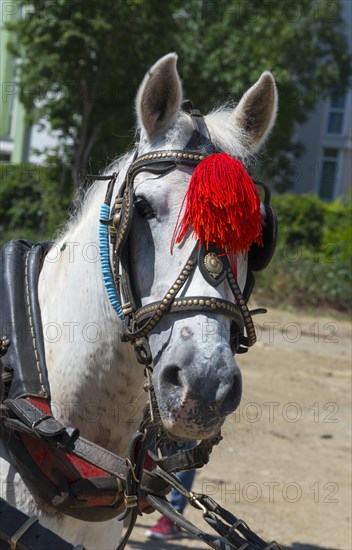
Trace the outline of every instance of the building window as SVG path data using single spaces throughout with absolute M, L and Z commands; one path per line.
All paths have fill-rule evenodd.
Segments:
M 338 162 L 339 150 L 332 148 L 326 148 L 323 152 L 323 157 L 319 191 L 319 197 L 324 200 L 332 200 L 334 197 L 335 188 L 337 180 L 338 170 Z
M 0 164 L 5 164 L 10 163 L 11 157 L 11 156 L 10 152 L 8 152 L 0 151 Z
M 342 132 L 343 118 L 343 114 L 344 113 L 340 112 L 333 111 L 329 113 L 328 122 L 327 132 L 330 133 L 339 134 Z
M 341 94 L 337 90 L 332 97 L 331 100 L 330 113 L 329 111 L 327 126 L 327 133 L 332 134 L 341 134 L 343 130 L 344 113 L 345 101 L 345 94 Z

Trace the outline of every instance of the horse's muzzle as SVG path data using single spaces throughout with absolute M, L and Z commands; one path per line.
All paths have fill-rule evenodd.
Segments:
M 240 370 L 231 355 L 231 362 L 222 358 L 221 362 L 196 367 L 191 365 L 182 368 L 174 364 L 163 365 L 160 370 L 155 386 L 157 400 L 161 418 L 165 428 L 175 437 L 186 439 L 199 439 L 208 438 L 218 431 L 226 416 L 235 410 L 240 403 L 242 391 L 242 379 Z

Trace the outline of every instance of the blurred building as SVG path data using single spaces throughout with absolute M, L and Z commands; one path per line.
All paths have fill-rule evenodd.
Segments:
M 25 110 L 18 97 L 18 63 L 8 51 L 6 47 L 9 37 L 9 33 L 2 26 L 4 22 L 12 18 L 17 17 L 16 10 L 10 10 L 5 2 L 0 0 L 1 18 L 0 41 L 0 71 L 1 93 L 0 134 L 0 162 L 11 162 L 18 163 L 28 158 L 29 148 L 29 139 L 30 133 L 25 123 Z
M 17 3 L 4 0 L 0 0 L 0 75 L 1 91 L 0 114 L 0 163 L 18 163 L 30 161 L 40 162 L 40 156 L 33 154 L 37 150 L 42 151 L 47 147 L 56 146 L 57 140 L 49 130 L 48 125 L 43 123 L 39 125 L 31 126 L 26 122 L 26 113 L 23 105 L 19 99 L 20 85 L 19 81 L 20 61 L 12 56 L 6 47 L 10 37 L 9 32 L 2 27 L 4 23 L 21 16 L 21 9 Z
M 346 93 L 342 93 L 337 89 L 326 94 L 326 98 L 321 96 L 314 111 L 307 122 L 299 127 L 296 136 L 298 141 L 304 145 L 305 151 L 296 164 L 293 192 L 298 194 L 305 193 L 316 193 L 322 200 L 331 201 L 339 197 L 346 197 L 351 187 L 352 179 L 352 91 L 350 87 Z M 349 42 L 349 48 L 351 52 L 352 34 L 352 0 L 343 0 L 344 9 L 343 14 L 346 25 L 346 31 Z

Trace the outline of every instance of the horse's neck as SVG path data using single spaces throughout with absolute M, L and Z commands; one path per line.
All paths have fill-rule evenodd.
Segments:
M 54 415 L 67 425 L 78 426 L 85 437 L 117 452 L 125 452 L 129 434 L 135 430 L 140 419 L 145 396 L 143 390 L 143 369 L 136 362 L 131 346 L 120 341 L 120 328 L 118 320 L 108 301 L 101 277 L 98 248 L 99 205 L 104 201 L 96 193 L 75 227 L 65 235 L 54 248 L 44 263 L 39 282 L 39 294 L 44 332 L 46 357 Z

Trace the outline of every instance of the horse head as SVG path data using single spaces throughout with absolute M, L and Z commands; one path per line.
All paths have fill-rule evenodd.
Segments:
M 209 438 L 218 431 L 227 415 L 235 410 L 240 402 L 242 389 L 241 372 L 234 357 L 231 336 L 233 319 L 221 311 L 219 304 L 234 302 L 233 290 L 225 277 L 220 284 L 211 284 L 211 277 L 204 276 L 204 255 L 199 259 L 200 249 L 196 237 L 190 230 L 180 242 L 175 243 L 174 235 L 194 167 L 181 161 L 169 167 L 165 160 L 166 165 L 156 164 L 154 170 L 140 168 L 134 175 L 133 190 L 134 213 L 129 238 L 129 254 L 130 278 L 133 284 L 133 293 L 140 309 L 152 303 L 162 304 L 162 300 L 174 286 L 180 308 L 174 307 L 171 315 L 168 308 L 147 335 L 154 365 L 152 381 L 162 426 L 171 436 L 185 440 Z M 214 150 L 223 151 L 247 165 L 253 158 L 274 124 L 277 106 L 277 95 L 275 83 L 271 73 L 265 71 L 254 86 L 248 90 L 236 107 L 220 108 L 204 117 L 205 123 L 195 132 L 194 117 L 182 107 L 182 86 L 176 67 L 177 55 L 169 54 L 159 60 L 147 73 L 139 89 L 136 102 L 139 131 L 138 159 L 152 160 L 154 151 L 189 151 L 192 135 L 197 137 L 197 149 L 201 158 Z M 237 254 L 235 269 L 239 289 L 244 290 L 247 274 L 247 254 Z M 182 274 L 189 258 L 196 258 L 195 265 L 184 284 Z M 202 297 L 216 306 L 214 313 L 197 308 Z M 220 254 L 215 256 L 215 263 L 222 259 Z M 182 308 L 182 303 L 190 308 Z

